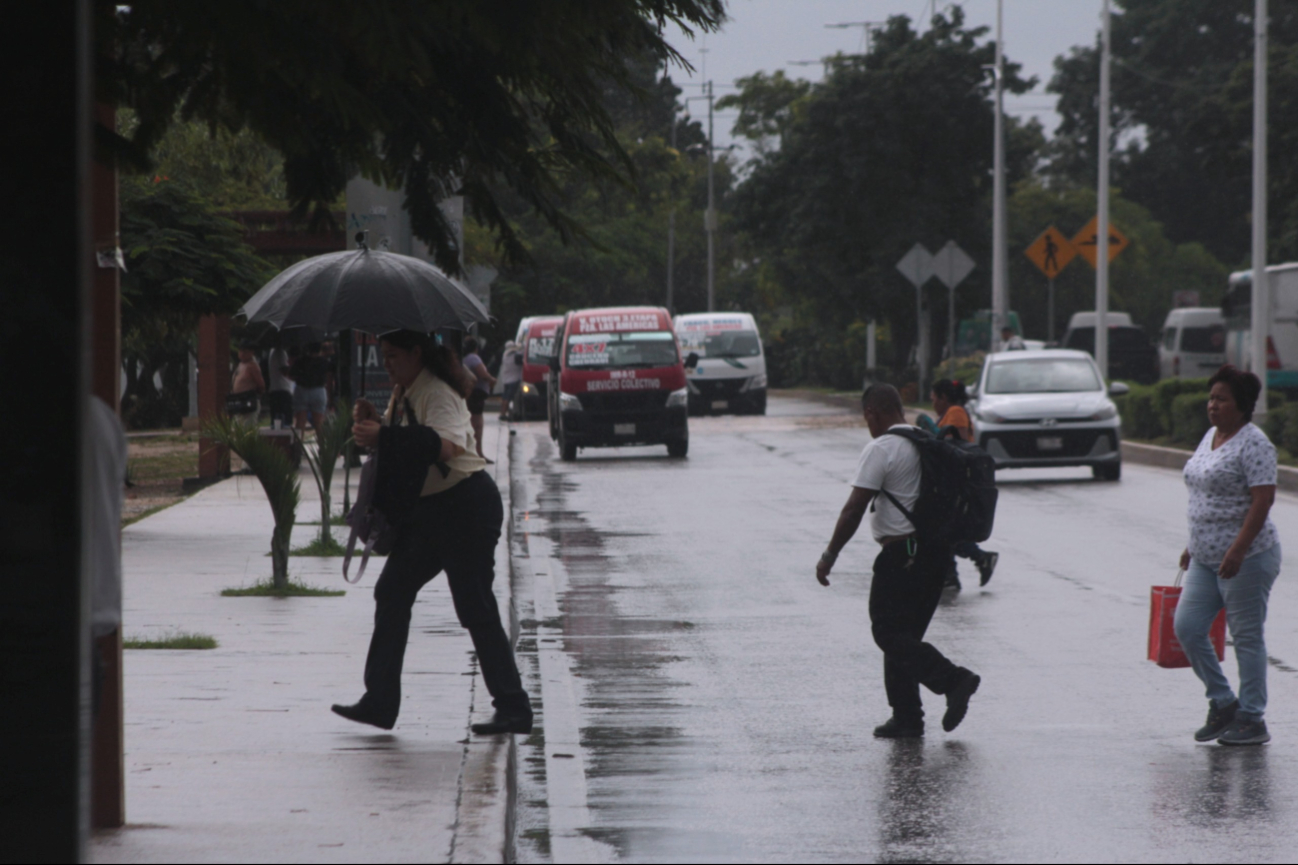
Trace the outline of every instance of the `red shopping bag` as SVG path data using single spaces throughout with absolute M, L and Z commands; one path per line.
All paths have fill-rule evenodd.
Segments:
M 1151 588 L 1151 607 L 1148 646 L 1148 659 L 1165 668 L 1190 667 L 1189 661 L 1174 632 L 1174 619 L 1176 607 L 1180 597 L 1183 571 L 1179 571 L 1173 586 L 1155 586 Z M 1219 661 L 1224 660 L 1226 623 L 1224 607 L 1214 620 L 1209 630 L 1209 636 Z

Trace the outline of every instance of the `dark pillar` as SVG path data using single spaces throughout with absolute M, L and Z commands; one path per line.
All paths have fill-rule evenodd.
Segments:
M 198 407 L 200 422 L 205 422 L 225 410 L 225 401 L 230 385 L 230 316 L 204 316 L 199 320 L 198 335 Z M 226 449 L 205 438 L 200 438 L 199 480 L 210 480 L 229 474 L 229 455 Z
M 7 151 L 11 156 L 5 183 L 7 200 L 22 203 L 24 225 L 38 227 L 39 243 L 8 243 L 3 253 L 5 315 L 0 321 L 0 369 L 39 369 L 41 406 L 34 422 L 0 425 L 0 585 L 0 743 L 0 861 L 69 862 L 84 860 L 88 820 L 89 658 L 88 593 L 82 565 L 82 492 L 89 371 L 89 273 L 94 260 L 88 220 L 90 96 L 89 6 L 85 0 L 51 0 L 32 15 L 8 16 L 6 50 L 0 53 Z
M 115 410 L 119 409 L 121 370 L 120 341 L 121 328 L 119 272 L 116 259 L 119 245 L 118 213 L 119 209 L 117 172 L 115 167 L 96 160 L 91 169 L 91 207 L 93 240 L 96 252 L 96 266 L 93 271 L 91 308 L 91 392 Z M 91 772 L 91 825 L 95 828 L 121 827 L 125 821 L 122 681 L 122 637 L 120 628 L 114 633 L 94 639 L 94 648 L 103 664 L 99 710 L 93 722 Z M 102 103 L 96 106 L 95 121 L 107 129 L 115 129 L 115 109 Z

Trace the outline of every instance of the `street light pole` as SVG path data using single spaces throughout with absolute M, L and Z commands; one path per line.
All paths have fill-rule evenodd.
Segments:
M 666 286 L 666 307 L 669 313 L 674 313 L 674 263 L 675 241 L 675 221 L 676 211 L 674 197 L 669 211 Z M 670 146 L 672 150 L 676 151 L 678 117 L 673 106 L 670 134 Z
M 714 236 L 717 228 L 717 216 L 714 197 L 714 179 L 713 98 L 713 84 L 709 80 L 706 84 L 707 91 L 706 96 L 708 104 L 708 132 L 707 175 L 708 202 L 705 217 L 705 228 L 707 240 L 707 309 L 710 313 L 715 310 L 715 295 L 714 286 L 715 264 Z
M 1109 0 L 1104 1 L 1102 16 L 1102 51 L 1100 73 L 1098 156 L 1098 201 L 1096 261 L 1096 296 L 1095 359 L 1104 380 L 1109 378 L 1107 317 L 1109 293 L 1109 250 L 1110 112 L 1111 20 Z
M 1001 348 L 1001 329 L 1008 325 L 1008 293 L 1006 263 L 1006 212 L 1003 87 L 1003 0 L 998 0 L 996 47 L 994 75 L 995 87 L 994 160 L 992 288 L 993 322 L 991 340 L 993 351 Z
M 1251 323 L 1252 340 L 1251 367 L 1262 383 L 1262 389 L 1254 411 L 1254 420 L 1260 422 L 1267 409 L 1267 368 L 1270 316 L 1267 266 L 1267 122 L 1268 0 L 1255 0 L 1255 54 L 1253 138 L 1252 284 Z

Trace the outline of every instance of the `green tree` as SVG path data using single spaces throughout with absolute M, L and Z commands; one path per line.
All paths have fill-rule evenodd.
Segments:
M 836 58 L 827 78 L 803 96 L 778 83 L 778 76 L 753 76 L 734 102 L 752 135 L 779 130 L 780 144 L 758 159 L 731 203 L 736 224 L 746 233 L 749 253 L 741 279 L 749 296 L 764 295 L 791 308 L 791 319 L 826 345 L 840 345 L 853 324 L 876 316 L 891 323 L 902 359 L 915 331 L 915 290 L 895 271 L 895 264 L 916 241 L 933 250 L 953 239 L 980 262 L 989 263 L 993 125 L 992 82 L 984 67 L 994 61 L 995 45 L 985 40 L 986 28 L 967 29 L 959 6 L 938 17 L 923 35 L 916 33 L 905 16 L 894 17 L 875 36 L 870 54 Z M 1010 125 L 1010 177 L 1024 177 L 1031 171 L 1041 139 L 1040 127 Z M 973 273 L 960 292 L 961 302 L 974 309 L 990 294 L 986 264 Z M 863 342 L 859 358 L 835 349 L 831 366 L 851 365 L 846 377 L 859 383 L 864 364 Z M 1020 78 L 1018 65 L 1007 62 L 1005 85 L 1010 92 L 1025 92 L 1034 82 Z M 930 303 L 945 311 L 944 298 L 931 288 Z M 772 281 L 783 285 L 783 292 L 772 292 Z
M 1130 199 L 1147 206 L 1175 243 L 1199 241 L 1219 259 L 1232 265 L 1246 265 L 1250 245 L 1253 43 L 1253 0 L 1118 0 L 1119 13 L 1113 17 L 1113 141 L 1123 143 L 1113 162 L 1113 181 Z M 1274 260 L 1298 257 L 1298 60 L 1298 2 L 1274 2 L 1270 7 L 1269 68 L 1270 253 Z M 1058 110 L 1063 120 L 1051 145 L 1050 172 L 1080 185 L 1094 185 L 1096 176 L 1099 47 L 1077 47 L 1055 62 L 1056 72 L 1048 89 L 1059 95 Z
M 1152 336 L 1158 332 L 1178 290 L 1198 290 L 1203 304 L 1217 303 L 1226 285 L 1228 270 L 1199 243 L 1177 244 L 1168 239 L 1161 224 L 1145 208 L 1116 192 L 1111 197 L 1111 219 L 1131 243 L 1110 265 L 1110 310 L 1125 311 Z M 1018 312 L 1027 337 L 1045 339 L 1048 335 L 1046 278 L 1023 253 L 1039 234 L 1052 224 L 1070 238 L 1096 214 L 1096 190 L 1027 180 L 1015 189 L 1008 203 L 1009 229 L 1011 307 Z M 1061 338 L 1072 312 L 1095 310 L 1095 272 L 1079 254 L 1056 278 L 1056 338 Z
M 147 166 L 153 149 L 178 116 L 232 132 L 249 129 L 283 155 L 283 175 L 288 198 L 300 213 L 313 206 L 318 217 L 337 199 L 354 173 L 405 189 L 413 232 L 429 244 L 444 269 L 459 270 L 454 235 L 437 203 L 451 195 L 463 193 L 478 221 L 498 234 L 506 256 L 518 258 L 525 250 L 501 204 L 498 187 L 508 188 L 567 239 L 580 228 L 559 206 L 568 172 L 612 179 L 625 178 L 632 165 L 603 101 L 605 87 L 633 88 L 629 56 L 684 62 L 662 34 L 670 23 L 688 32 L 716 30 L 724 16 L 723 0 L 548 0 L 443 0 L 437 3 L 263 2 L 244 0 L 205 5 L 141 0 L 128 5 L 96 4 L 97 83 L 103 100 L 134 109 L 140 122 L 129 138 L 101 130 L 101 143 L 135 166 Z
M 127 384 L 122 415 L 135 427 L 176 426 L 189 407 L 182 402 L 187 391 L 187 360 L 198 318 L 207 314 L 231 314 L 270 276 L 267 265 L 244 243 L 242 227 L 223 216 L 186 183 L 126 177 L 121 184 L 121 240 L 127 268 L 121 279 L 122 353 Z M 164 381 L 160 391 L 154 384 L 155 373 Z

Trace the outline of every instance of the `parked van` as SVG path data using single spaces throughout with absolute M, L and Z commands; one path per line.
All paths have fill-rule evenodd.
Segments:
M 1143 329 L 1133 323 L 1129 314 L 1124 312 L 1107 312 L 1106 317 L 1108 336 L 1108 367 L 1107 374 L 1110 379 L 1130 379 L 1142 384 L 1151 384 L 1159 379 L 1158 350 L 1151 342 Z M 1085 351 L 1094 356 L 1097 313 L 1091 311 L 1074 313 L 1062 343 L 1063 348 Z
M 563 320 L 562 316 L 537 316 L 526 319 L 529 325 L 518 341 L 524 358 L 523 370 L 518 395 L 515 401 L 515 419 L 524 420 L 547 417 L 547 380 L 549 373 L 549 360 L 553 350 L 554 337 L 558 326 Z
M 1267 388 L 1298 392 L 1298 262 L 1267 267 L 1270 301 L 1271 330 L 1267 350 Z M 1251 302 L 1252 298 L 1251 271 L 1242 271 L 1231 274 L 1226 298 L 1221 308 L 1226 321 L 1226 361 L 1242 369 L 1251 369 Z
M 1159 345 L 1159 364 L 1161 378 L 1201 378 L 1211 376 L 1225 361 L 1225 321 L 1220 308 L 1185 307 L 1171 310 L 1165 320 Z
M 673 322 L 682 353 L 698 355 L 696 367 L 687 371 L 690 414 L 725 412 L 765 414 L 767 398 L 767 377 L 764 351 L 756 323 L 752 315 L 747 313 L 701 313 L 677 316 Z
M 579 310 L 568 313 L 556 332 L 550 362 L 548 401 L 551 436 L 558 444 L 563 461 L 575 460 L 578 448 L 654 444 L 666 444 L 670 456 L 685 457 L 688 449 L 688 393 L 685 369 L 668 312 L 660 307 L 626 307 Z M 690 367 L 698 358 L 690 356 Z

